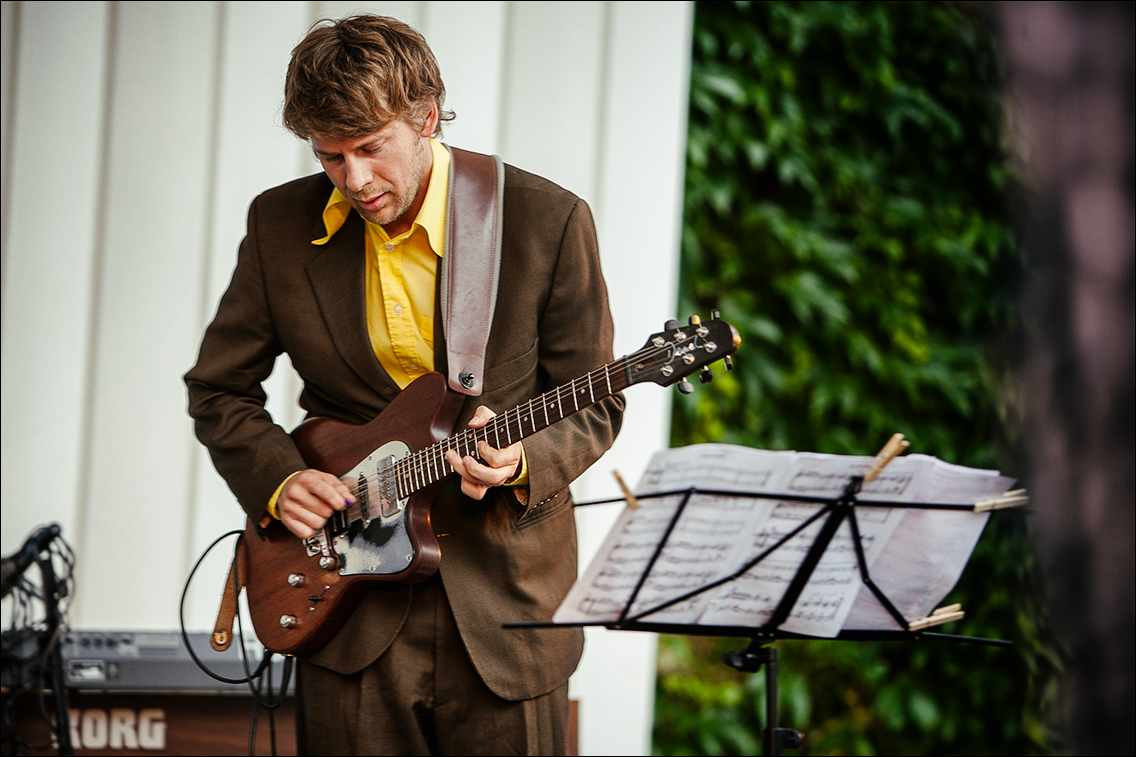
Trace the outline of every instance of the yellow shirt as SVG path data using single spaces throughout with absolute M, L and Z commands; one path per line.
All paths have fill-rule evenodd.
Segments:
M 417 378 L 433 371 L 433 323 L 437 264 L 444 254 L 446 207 L 451 155 L 438 141 L 431 139 L 433 166 L 425 198 L 411 229 L 392 239 L 381 226 L 365 221 L 367 322 L 372 347 L 382 366 L 401 389 Z M 325 207 L 323 215 L 327 236 L 312 242 L 317 245 L 326 244 L 342 226 L 351 212 L 350 202 L 335 188 Z
M 433 346 L 435 287 L 438 265 L 445 251 L 445 226 L 451 158 L 449 151 L 436 140 L 430 139 L 433 167 L 423 203 L 411 229 L 392 239 L 382 227 L 365 220 L 366 274 L 366 312 L 371 345 L 380 363 L 401 389 L 434 369 Z M 327 236 L 313 241 L 314 246 L 326 244 L 344 224 L 352 209 L 348 200 L 335 188 L 322 213 Z M 516 486 L 528 485 L 527 467 L 522 448 L 522 458 L 519 473 L 510 484 Z M 281 490 L 294 473 L 277 488 L 268 505 L 268 513 L 278 518 L 276 503 Z

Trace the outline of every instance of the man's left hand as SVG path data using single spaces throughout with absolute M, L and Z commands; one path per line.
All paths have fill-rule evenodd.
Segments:
M 521 458 L 521 444 L 518 442 L 499 450 L 492 447 L 481 440 L 478 444 L 479 461 L 469 455 L 461 458 L 456 451 L 451 450 L 446 453 L 446 460 L 462 478 L 461 489 L 464 494 L 476 500 L 481 500 L 490 488 L 501 485 L 516 475 L 519 469 Z M 482 428 L 497 414 L 485 406 L 479 406 L 469 424 L 469 428 L 478 429 Z

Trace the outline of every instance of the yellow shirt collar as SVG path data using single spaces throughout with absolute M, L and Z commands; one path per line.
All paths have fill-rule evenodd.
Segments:
M 433 158 L 433 165 L 426 195 L 412 227 L 417 224 L 426 234 L 431 248 L 438 257 L 443 257 L 446 212 L 451 158 L 449 151 L 438 141 L 431 137 L 430 142 Z M 312 244 L 319 245 L 326 244 L 344 224 L 352 209 L 349 201 L 335 188 L 323 209 L 323 220 L 327 234 L 322 238 L 313 240 Z M 385 239 L 389 238 L 384 229 L 377 227 L 376 231 Z

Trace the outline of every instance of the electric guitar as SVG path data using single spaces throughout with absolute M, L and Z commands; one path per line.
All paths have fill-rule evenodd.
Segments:
M 702 324 L 695 316 L 687 327 L 668 321 L 668 329 L 652 336 L 640 349 L 491 419 L 483 428 L 450 433 L 466 397 L 449 390 L 441 373 L 430 373 L 412 382 L 372 422 L 356 425 L 325 418 L 311 418 L 292 431 L 292 437 L 308 466 L 341 477 L 356 496 L 356 506 L 337 512 L 309 539 L 299 539 L 275 519 L 259 532 L 250 521 L 243 537 L 242 577 L 256 634 L 267 649 L 282 654 L 309 655 L 321 649 L 336 633 L 374 582 L 411 583 L 427 580 L 439 567 L 441 553 L 430 523 L 430 506 L 447 477 L 454 474 L 444 457 L 448 449 L 477 458 L 477 442 L 485 441 L 497 449 L 517 442 L 636 383 L 649 381 L 668 387 L 701 368 L 708 379 L 709 364 L 733 354 L 741 340 L 733 325 L 716 319 Z

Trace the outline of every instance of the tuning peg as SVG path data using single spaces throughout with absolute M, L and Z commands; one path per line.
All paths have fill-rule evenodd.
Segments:
M 733 368 L 731 357 L 728 355 L 724 357 L 724 362 L 725 368 L 727 372 L 732 372 Z
M 673 319 L 668 319 L 664 325 L 664 329 L 668 331 L 674 330 L 680 328 L 680 324 L 677 320 Z
M 701 324 L 701 320 L 699 315 L 695 314 L 690 316 L 688 320 L 689 325 L 693 326 L 697 326 Z
M 711 370 L 709 366 L 702 366 L 701 372 L 699 377 L 701 383 L 706 384 L 710 383 L 713 379 L 713 375 Z
M 719 311 L 715 309 L 711 311 L 711 320 L 719 320 L 720 318 L 720 311 Z
M 678 391 L 685 395 L 690 395 L 693 391 L 693 386 L 688 380 L 684 379 L 677 384 Z

